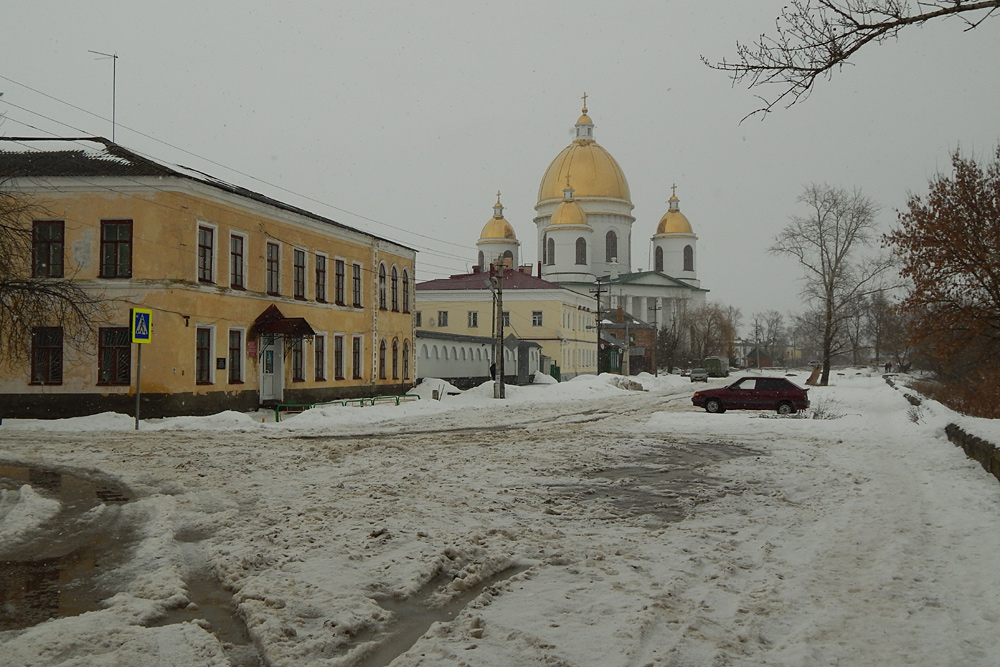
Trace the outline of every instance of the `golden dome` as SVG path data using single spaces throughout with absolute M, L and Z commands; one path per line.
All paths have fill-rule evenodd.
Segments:
M 562 199 L 562 191 L 567 179 L 571 178 L 577 198 L 602 198 L 623 200 L 631 204 L 629 186 L 621 168 L 614 158 L 592 138 L 592 122 L 585 106 L 583 112 L 576 125 L 576 139 L 556 156 L 544 174 L 539 187 L 538 203 Z
M 559 205 L 552 214 L 549 224 L 549 226 L 580 226 L 585 227 L 588 225 L 585 213 L 582 208 L 577 202 L 570 198 L 565 198 Z
M 669 201 L 669 209 L 662 217 L 657 227 L 656 234 L 693 234 L 692 226 L 684 214 L 679 211 L 679 200 L 676 195 L 672 195 Z
M 512 227 L 502 216 L 495 216 L 487 222 L 482 231 L 481 236 L 481 240 L 499 240 L 503 239 L 516 240 L 516 236 Z
M 493 217 L 487 222 L 482 231 L 480 238 L 481 241 L 497 240 L 516 240 L 516 236 L 512 227 L 509 223 L 503 216 L 503 207 L 500 201 L 500 193 L 498 190 L 497 195 L 497 200 L 493 207 L 494 213 Z

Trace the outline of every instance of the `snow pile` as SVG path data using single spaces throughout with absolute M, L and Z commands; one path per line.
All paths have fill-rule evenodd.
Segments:
M 427 622 L 392 662 L 393 666 L 591 664 L 612 665 L 994 665 L 999 652 L 1000 572 L 990 566 L 1000 547 L 1000 485 L 942 435 L 953 413 L 928 400 L 915 412 L 902 393 L 864 370 L 835 376 L 833 386 L 809 389 L 815 409 L 780 418 L 771 412 L 735 411 L 713 415 L 691 406 L 692 385 L 678 376 L 637 376 L 645 392 L 621 389 L 617 376 L 586 377 L 553 385 L 508 386 L 508 400 L 494 400 L 491 381 L 454 397 L 361 408 L 322 406 L 288 419 L 233 433 L 243 420 L 221 416 L 225 428 L 153 432 L 135 438 L 98 433 L 19 432 L 0 442 L 0 457 L 101 470 L 143 491 L 139 500 L 121 507 L 126 519 L 142 527 L 130 561 L 116 572 L 119 593 L 102 610 L 0 635 L 12 664 L 131 664 L 145 651 L 151 664 L 195 666 L 225 664 L 213 636 L 193 623 L 141 628 L 165 609 L 190 603 L 190 572 L 205 561 L 231 592 L 267 664 L 348 667 L 371 651 L 391 645 L 399 613 L 405 625 L 429 618 L 431 605 L 457 605 L 437 623 Z M 389 603 L 402 599 L 415 605 L 409 613 Z
M 0 550 L 5 550 L 21 542 L 58 513 L 61 507 L 58 501 L 41 496 L 30 485 L 24 484 L 17 490 L 0 490 Z

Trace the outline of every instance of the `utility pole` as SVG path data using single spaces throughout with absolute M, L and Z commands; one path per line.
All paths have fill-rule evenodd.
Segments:
M 652 352 L 652 362 L 654 373 L 654 377 L 658 376 L 658 362 L 657 353 L 659 333 L 660 328 L 658 322 L 658 313 L 662 308 L 657 300 L 651 309 L 653 312 L 653 325 L 654 329 L 653 333 L 652 342 L 653 347 Z
M 503 340 L 504 323 L 503 318 L 503 282 L 504 266 L 502 256 L 498 258 L 492 265 L 490 281 L 495 303 L 495 312 L 494 317 L 495 325 L 494 354 L 496 373 L 494 380 L 494 399 L 505 399 Z
M 596 318 L 597 350 L 597 374 L 599 375 L 602 371 L 601 348 L 601 326 L 602 322 L 601 307 L 601 296 L 605 291 L 610 291 L 610 287 L 606 290 L 598 278 L 596 289 L 590 291 L 595 294 L 597 307 Z

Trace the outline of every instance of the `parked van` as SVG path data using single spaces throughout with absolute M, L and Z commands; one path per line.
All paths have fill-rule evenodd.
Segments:
M 728 359 L 724 357 L 709 357 L 704 359 L 702 367 L 707 371 L 710 377 L 729 377 L 729 366 Z

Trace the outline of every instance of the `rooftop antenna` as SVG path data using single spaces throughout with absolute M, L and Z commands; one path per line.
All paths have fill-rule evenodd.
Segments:
M 89 52 L 103 57 L 97 59 L 112 59 L 113 63 L 113 98 L 112 121 L 112 142 L 115 142 L 116 112 L 116 66 L 118 57 L 117 54 L 110 54 L 89 50 L 87 51 Z

